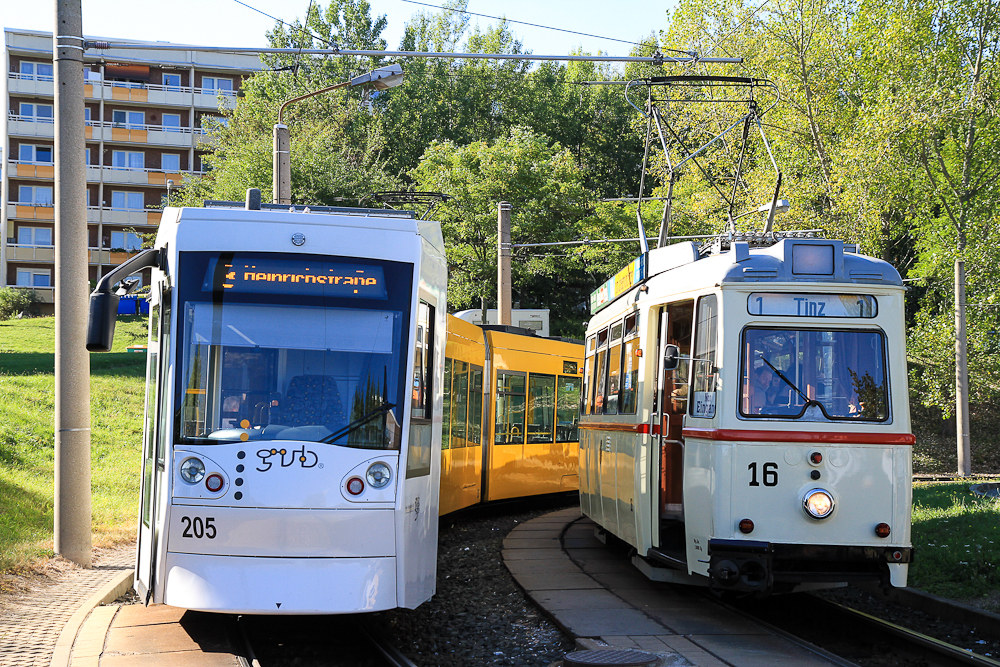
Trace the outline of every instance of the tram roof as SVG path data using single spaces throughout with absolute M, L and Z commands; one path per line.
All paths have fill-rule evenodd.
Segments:
M 591 313 L 596 313 L 637 285 L 654 276 L 697 263 L 700 281 L 706 284 L 789 282 L 859 284 L 893 286 L 902 286 L 902 280 L 895 268 L 883 260 L 859 254 L 856 247 L 839 240 L 820 238 L 781 238 L 764 247 L 755 247 L 747 241 L 730 241 L 725 250 L 717 243 L 705 253 L 695 242 L 684 242 L 654 249 L 642 254 L 591 294 Z

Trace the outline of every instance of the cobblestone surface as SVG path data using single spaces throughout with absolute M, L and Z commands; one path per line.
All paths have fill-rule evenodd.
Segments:
M 125 545 L 114 549 L 105 550 L 95 555 L 94 566 L 89 569 L 75 567 L 31 585 L 28 590 L 0 601 L 0 667 L 48 667 L 51 661 L 54 647 L 65 624 L 83 603 L 117 575 L 133 565 L 135 545 Z

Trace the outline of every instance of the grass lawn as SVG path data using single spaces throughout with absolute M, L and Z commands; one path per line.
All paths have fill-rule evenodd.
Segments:
M 973 602 L 985 608 L 1000 610 L 1000 539 L 1000 500 L 976 496 L 970 491 L 968 482 L 918 483 L 913 488 L 912 540 L 916 553 L 910 569 L 909 585 L 945 597 Z
M 0 321 L 0 571 L 14 571 L 30 566 L 37 558 L 52 554 L 54 420 L 54 317 Z M 118 319 L 114 352 L 91 355 L 91 410 L 92 505 L 94 546 L 105 546 L 134 537 L 138 492 L 145 365 L 145 354 L 125 352 L 126 346 L 146 341 L 147 318 L 132 316 Z

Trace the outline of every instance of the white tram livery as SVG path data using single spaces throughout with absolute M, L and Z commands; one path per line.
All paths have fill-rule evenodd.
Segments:
M 133 286 L 125 277 L 151 267 L 150 323 L 141 494 L 135 588 L 145 600 L 194 610 L 265 614 L 355 613 L 416 606 L 430 598 L 435 589 L 440 461 L 440 420 L 442 395 L 446 270 L 440 226 L 404 212 L 316 207 L 304 210 L 260 204 L 259 192 L 250 191 L 246 206 L 217 202 L 209 208 L 166 208 L 154 245 L 105 276 L 92 294 L 88 350 L 110 350 L 118 298 Z
M 593 316 L 587 332 L 580 452 L 581 510 L 601 527 L 636 548 L 635 563 L 651 578 L 761 594 L 865 581 L 904 587 L 912 554 L 910 538 L 912 436 L 908 407 L 902 280 L 887 262 L 861 255 L 841 241 L 776 233 L 745 237 L 727 233 L 704 249 L 689 241 L 645 252 L 591 296 Z

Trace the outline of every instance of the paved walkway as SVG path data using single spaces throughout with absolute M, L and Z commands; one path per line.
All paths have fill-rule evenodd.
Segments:
M 0 667 L 49 667 L 57 650 L 66 651 L 87 613 L 97 604 L 95 596 L 98 600 L 110 596 L 112 601 L 131 587 L 131 572 L 135 551 L 134 544 L 99 552 L 91 569 L 74 567 L 49 579 L 32 585 L 28 591 L 3 601 L 0 611 Z M 125 588 L 119 591 L 121 582 L 126 580 Z M 69 632 L 60 641 L 65 629 Z
M 695 590 L 649 581 L 623 557 L 596 539 L 592 521 L 581 517 L 578 507 L 543 515 L 516 527 L 503 542 L 504 563 L 527 593 L 569 634 L 586 648 L 640 649 L 661 656 L 661 665 L 736 666 L 799 667 L 835 664 L 750 620 L 704 600 Z

